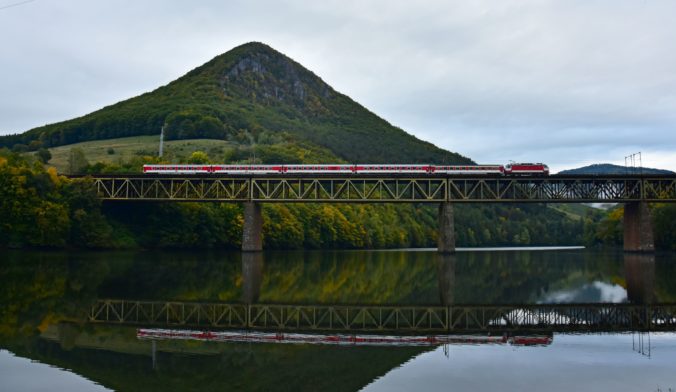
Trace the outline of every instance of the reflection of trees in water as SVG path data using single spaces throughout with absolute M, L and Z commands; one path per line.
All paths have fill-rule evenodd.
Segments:
M 413 252 L 397 251 L 377 252 L 359 251 L 273 252 L 244 256 L 237 252 L 107 252 L 103 253 L 29 252 L 4 252 L 0 277 L 0 302 L 15 305 L 0 309 L 0 330 L 4 337 L 16 332 L 33 333 L 37 328 L 62 319 L 74 318 L 96 298 L 199 301 L 290 303 L 423 304 L 455 303 L 460 304 L 533 302 L 545 293 L 599 281 L 613 283 L 618 282 L 643 299 L 651 291 L 657 294 L 656 300 L 668 301 L 676 299 L 676 287 L 672 284 L 676 271 L 673 255 L 657 255 L 655 263 L 622 259 L 622 253 L 579 251 L 520 252 L 459 252 L 444 259 L 433 252 Z M 653 290 L 641 291 L 634 288 L 651 286 Z M 625 277 L 624 271 L 638 271 Z
M 24 251 L 4 251 L 0 256 L 0 303 L 6 304 L 0 307 L 0 339 L 15 336 L 30 336 L 45 328 L 51 323 L 55 323 L 61 320 L 81 317 L 83 309 L 87 307 L 96 294 L 101 282 L 110 276 L 111 271 L 107 263 L 87 258 L 87 253 L 67 253 Z
M 265 272 L 261 294 L 261 301 L 281 303 L 371 303 L 375 304 L 418 303 L 438 303 L 434 252 L 376 252 L 354 251 L 352 252 L 278 252 L 265 254 Z
M 457 257 L 455 286 L 456 290 L 454 298 L 456 303 L 533 303 L 550 292 L 566 289 L 599 280 L 609 281 L 615 277 L 621 276 L 620 254 L 612 252 L 569 251 L 548 251 L 458 252 Z

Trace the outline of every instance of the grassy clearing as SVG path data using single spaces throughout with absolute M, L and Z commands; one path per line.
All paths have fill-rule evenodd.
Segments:
M 571 203 L 564 204 L 550 203 L 548 206 L 553 209 L 565 214 L 570 218 L 577 221 L 581 220 L 587 215 L 588 211 L 598 211 L 594 207 L 583 204 L 575 204 Z
M 159 136 L 137 136 L 131 137 L 92 141 L 73 144 L 49 149 L 52 155 L 49 164 L 55 167 L 61 172 L 67 172 L 69 155 L 72 148 L 81 148 L 90 163 L 100 162 L 109 163 L 115 163 L 128 160 L 135 156 L 157 156 L 159 149 Z M 164 141 L 164 155 L 167 160 L 174 161 L 187 157 L 194 151 L 204 151 L 213 159 L 224 156 L 227 149 L 236 145 L 228 141 L 208 139 L 192 139 L 186 140 Z

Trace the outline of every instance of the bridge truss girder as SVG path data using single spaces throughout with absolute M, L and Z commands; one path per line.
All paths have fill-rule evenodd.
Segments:
M 596 176 L 570 178 L 548 177 L 516 178 L 497 177 L 493 178 L 440 178 L 436 177 L 404 178 L 373 178 L 349 177 L 345 178 L 277 177 L 174 177 L 168 178 L 131 176 L 127 177 L 95 177 L 93 181 L 99 196 L 105 200 L 194 201 L 204 201 L 239 202 L 243 201 L 268 202 L 362 202 L 370 203 L 389 202 L 538 202 L 621 202 L 644 201 L 676 202 L 676 177 L 658 177 L 642 178 L 634 176 L 605 178 Z

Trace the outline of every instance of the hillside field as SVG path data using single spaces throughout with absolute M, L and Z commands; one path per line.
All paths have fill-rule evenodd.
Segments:
M 90 163 L 102 162 L 107 163 L 118 163 L 128 161 L 135 156 L 157 156 L 159 149 L 159 135 L 155 136 L 139 136 L 83 142 L 48 149 L 53 157 L 48 163 L 56 168 L 61 173 L 67 173 L 69 156 L 72 148 L 81 148 Z M 186 158 L 194 151 L 205 151 L 213 160 L 218 160 L 218 156 L 224 156 L 226 150 L 230 147 L 235 147 L 236 144 L 223 140 L 205 139 L 189 139 L 185 140 L 164 141 L 164 158 L 171 161 Z M 112 154 L 108 152 L 112 148 Z

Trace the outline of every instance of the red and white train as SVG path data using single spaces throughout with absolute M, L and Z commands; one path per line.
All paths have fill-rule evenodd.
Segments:
M 441 174 L 464 175 L 495 175 L 518 176 L 545 176 L 549 174 L 549 167 L 542 163 L 512 163 L 505 165 L 439 165 L 417 164 L 352 164 L 348 165 L 342 164 L 280 164 L 274 165 L 251 164 L 229 165 L 217 164 L 213 165 L 203 164 L 177 164 L 143 165 L 143 172 L 150 174 L 242 174 L 246 175 L 290 174 Z

